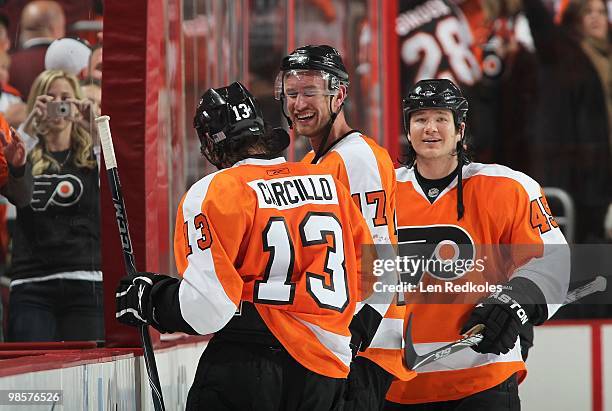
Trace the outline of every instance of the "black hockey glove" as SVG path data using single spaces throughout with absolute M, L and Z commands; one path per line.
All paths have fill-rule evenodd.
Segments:
M 365 351 L 369 346 L 382 320 L 382 316 L 370 305 L 366 304 L 353 318 L 349 326 L 351 334 L 350 346 L 354 360 L 359 351 Z
M 162 332 L 164 332 L 156 321 L 151 296 L 151 291 L 154 285 L 162 282 L 173 281 L 177 280 L 168 276 L 145 272 L 141 272 L 134 275 L 125 276 L 121 279 L 116 290 L 116 317 L 118 321 L 124 324 L 132 326 L 149 325 L 153 326 Z
M 482 332 L 484 339 L 477 345 L 471 348 L 480 353 L 504 354 L 514 347 L 518 337 L 520 329 L 529 322 L 528 306 L 525 306 L 518 302 L 525 297 L 518 292 L 504 288 L 504 290 L 493 294 L 484 300 L 476 306 L 460 332 L 464 334 L 476 325 L 482 324 L 486 327 Z

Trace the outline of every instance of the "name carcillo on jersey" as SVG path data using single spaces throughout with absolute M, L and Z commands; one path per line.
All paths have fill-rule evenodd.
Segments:
M 262 179 L 250 181 L 248 184 L 257 194 L 259 208 L 273 208 L 281 210 L 293 208 L 302 206 L 306 204 L 338 204 L 338 200 L 335 183 L 331 175 L 316 175 L 312 176 L 298 176 L 283 178 L 266 180 Z

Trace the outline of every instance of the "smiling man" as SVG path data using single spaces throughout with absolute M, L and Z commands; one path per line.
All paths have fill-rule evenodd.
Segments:
M 387 151 L 378 145 L 375 140 L 350 127 L 345 118 L 343 106 L 348 95 L 349 77 L 341 57 L 336 49 L 327 45 L 309 45 L 298 48 L 282 60 L 281 69 L 275 84 L 275 97 L 281 102 L 283 113 L 296 135 L 307 138 L 313 150 L 306 155 L 302 161 L 318 165 L 319 169 L 331 174 L 347 187 L 360 210 L 370 230 L 380 258 L 392 260 L 395 255 L 389 244 L 396 244 L 394 217 L 396 181 L 393 163 Z M 404 307 L 394 304 L 388 308 L 394 293 L 378 293 L 364 300 L 358 307 L 369 328 L 378 332 L 372 337 L 361 338 L 371 346 L 355 358 L 351 368 L 346 410 L 371 410 L 380 409 L 384 403 L 384 396 L 394 377 L 404 380 L 413 378 L 415 373 L 403 366 L 401 353 L 403 329 Z M 355 356 L 366 344 L 360 347 L 353 343 L 352 348 Z M 387 279 L 396 284 L 397 278 L 394 282 L 392 272 Z
M 417 352 L 424 352 L 441 347 L 455 340 L 478 324 L 484 325 L 483 340 L 473 348 L 436 361 L 420 369 L 418 376 L 410 381 L 394 381 L 387 395 L 385 410 L 471 410 L 516 411 L 520 409 L 518 382 L 526 370 L 518 334 L 531 324 L 539 325 L 552 316 L 565 298 L 569 280 L 569 253 L 565 239 L 551 213 L 542 190 L 537 182 L 524 174 L 500 165 L 470 162 L 465 152 L 465 125 L 469 105 L 457 86 L 448 79 L 429 79 L 416 82 L 403 103 L 404 124 L 409 145 L 405 165 L 397 170 L 397 216 L 400 257 L 411 254 L 410 244 L 425 244 L 434 267 L 419 270 L 421 289 L 446 290 L 435 295 L 412 294 L 406 307 L 406 318 L 412 314 L 412 335 Z M 438 252 L 442 245 L 450 245 L 457 251 L 453 256 L 455 270 L 442 273 L 435 269 L 435 262 L 449 261 Z M 472 294 L 456 290 L 462 285 L 487 286 L 487 279 L 504 288 L 488 296 L 489 290 Z M 456 263 L 485 262 L 481 269 L 460 272 Z M 509 252 L 510 246 L 521 247 L 519 252 Z

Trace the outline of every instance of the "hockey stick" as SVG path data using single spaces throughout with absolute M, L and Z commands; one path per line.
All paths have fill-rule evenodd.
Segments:
M 105 162 L 113 204 L 115 209 L 116 219 L 123 251 L 124 264 L 128 275 L 136 275 L 135 262 L 125 206 L 120 183 L 116 160 L 110 129 L 110 117 L 105 115 L 95 118 L 97 126 Z M 165 411 L 164 403 L 153 349 L 147 324 L 138 326 L 143 347 L 145 362 L 152 394 L 153 403 L 155 411 Z
M 405 337 L 404 358 L 405 364 L 409 369 L 414 370 L 428 364 L 449 356 L 468 347 L 478 345 L 483 339 L 481 332 L 484 328 L 484 325 L 478 324 L 468 331 L 463 338 L 432 351 L 422 355 L 418 355 L 415 350 L 412 338 L 412 314 L 410 314 L 405 333 Z M 577 288 L 568 293 L 563 305 L 567 305 L 596 292 L 605 291 L 607 283 L 606 277 L 597 276 L 594 280 L 583 286 Z
M 580 287 L 576 288 L 567 294 L 566 298 L 563 305 L 569 304 L 574 302 L 591 294 L 597 292 L 605 291 L 607 284 L 607 279 L 602 276 L 597 276 L 594 280 Z

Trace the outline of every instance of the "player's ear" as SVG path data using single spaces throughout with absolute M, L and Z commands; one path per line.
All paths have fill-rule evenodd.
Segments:
M 334 110 L 338 110 L 338 109 L 344 102 L 347 96 L 347 93 L 348 89 L 346 85 L 342 84 L 338 87 L 338 91 L 335 96 L 335 105 Z
M 465 132 L 466 124 L 465 122 L 461 122 L 458 127 L 457 132 L 457 134 L 460 140 L 463 140 Z

